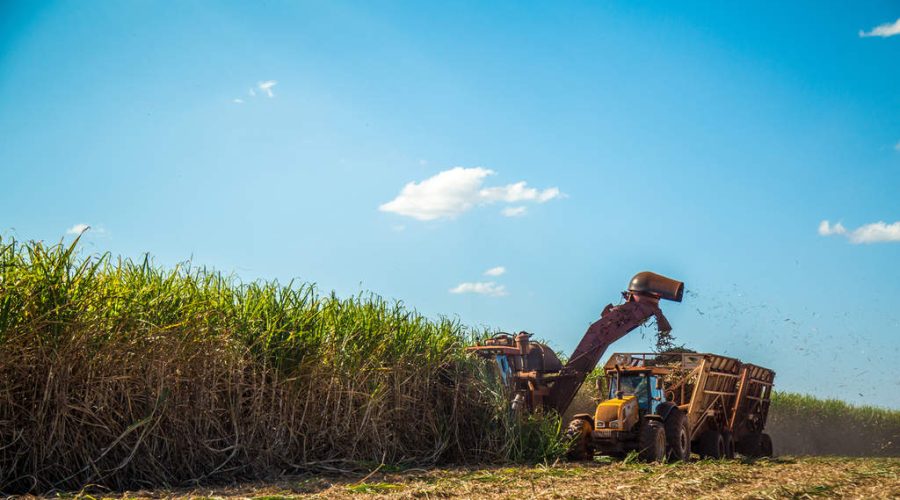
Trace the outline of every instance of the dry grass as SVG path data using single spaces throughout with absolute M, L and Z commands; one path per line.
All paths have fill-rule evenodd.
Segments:
M 116 496 L 122 498 L 253 498 L 271 500 L 293 498 L 570 498 L 699 498 L 721 499 L 742 498 L 802 498 L 825 497 L 861 498 L 897 498 L 900 494 L 900 459 L 870 459 L 829 457 L 813 458 L 785 458 L 751 462 L 729 461 L 663 465 L 615 462 L 526 467 L 455 468 L 385 472 L 383 468 L 373 473 L 350 476 L 308 476 L 284 479 L 276 483 L 260 483 L 215 489 L 138 491 Z

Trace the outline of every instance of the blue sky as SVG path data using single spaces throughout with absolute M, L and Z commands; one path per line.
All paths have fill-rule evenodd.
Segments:
M 900 4 L 885 1 L 830 7 L 820 1 L 734 7 L 721 2 L 543 2 L 72 2 L 4 2 L 0 8 L 0 233 L 24 239 L 59 240 L 79 224 L 91 225 L 86 248 L 134 257 L 150 251 L 162 265 L 190 259 L 248 279 L 301 278 L 346 295 L 364 289 L 402 300 L 426 314 L 457 316 L 467 324 L 533 332 L 568 352 L 607 303 L 616 301 L 634 272 L 650 270 L 684 280 L 689 291 L 683 304 L 664 304 L 677 338 L 695 349 L 723 353 L 777 369 L 779 388 L 900 408 L 900 48 Z M 652 338 L 636 333 L 614 345 L 615 350 L 649 350 Z

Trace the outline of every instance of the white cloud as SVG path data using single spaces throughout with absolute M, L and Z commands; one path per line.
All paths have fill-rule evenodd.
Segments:
M 889 224 L 882 221 L 863 225 L 849 232 L 839 223 L 830 226 L 829 221 L 825 220 L 819 224 L 819 234 L 824 236 L 837 235 L 842 235 L 847 237 L 851 243 L 858 244 L 864 244 L 888 242 L 900 242 L 900 221 Z
M 508 294 L 504 285 L 498 285 L 494 282 L 464 282 L 449 290 L 452 293 L 457 294 L 472 293 L 497 297 L 504 296 Z
M 560 196 L 559 188 L 550 188 L 540 191 L 534 188 L 530 188 L 526 187 L 526 182 L 521 181 L 506 186 L 486 188 L 481 190 L 479 194 L 484 200 L 491 201 L 502 201 L 512 203 L 526 201 L 535 201 L 542 203 Z
M 419 183 L 413 182 L 406 184 L 396 198 L 380 206 L 379 210 L 407 216 L 422 220 L 432 220 L 444 217 L 453 217 L 472 208 L 478 201 L 478 191 L 485 177 L 492 175 L 492 171 L 480 167 L 472 168 L 457 167 L 440 173 Z
M 274 93 L 273 93 L 272 89 L 278 82 L 274 80 L 263 81 L 258 83 L 257 88 L 264 93 L 270 98 L 274 97 Z
M 79 235 L 90 228 L 91 226 L 83 223 L 79 223 L 74 225 L 66 231 L 66 234 L 75 235 Z
M 851 242 L 858 243 L 900 242 L 900 222 L 895 222 L 891 224 L 887 224 L 880 220 L 879 222 L 867 224 L 858 228 L 851 233 L 849 237 Z
M 261 92 L 270 98 L 275 96 L 273 89 L 278 83 L 276 80 L 259 81 L 256 86 L 248 88 L 247 93 L 248 97 L 256 97 L 258 91 Z M 231 101 L 237 104 L 244 104 L 245 100 L 241 98 L 236 98 Z
M 502 275 L 506 272 L 506 268 L 503 266 L 498 266 L 490 269 L 484 272 L 484 275 L 488 276 L 497 277 Z
M 833 225 L 832 226 L 828 220 L 823 220 L 820 224 L 818 229 L 818 233 L 823 236 L 828 236 L 836 234 L 846 234 L 846 230 L 843 225 L 839 222 Z
M 863 30 L 859 30 L 859 37 L 889 37 L 897 35 L 900 35 L 900 17 L 894 23 L 887 23 L 879 25 L 867 32 Z
M 900 141 L 898 141 L 894 146 L 894 148 L 896 151 L 900 151 Z
M 503 216 L 510 217 L 517 217 L 525 215 L 527 211 L 527 206 L 516 206 L 514 207 L 508 207 L 504 208 L 501 212 Z
M 410 182 L 405 185 L 398 196 L 392 200 L 379 206 L 379 210 L 398 214 L 421 220 L 432 220 L 442 218 L 452 218 L 477 206 L 501 202 L 510 203 L 527 201 L 541 203 L 563 196 L 559 189 L 554 187 L 542 190 L 528 187 L 526 182 L 522 181 L 504 186 L 490 187 L 482 187 L 486 178 L 496 173 L 491 170 L 480 167 L 467 168 L 463 167 L 453 167 L 420 182 Z

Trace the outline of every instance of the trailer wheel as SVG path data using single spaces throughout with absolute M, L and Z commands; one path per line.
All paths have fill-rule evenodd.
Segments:
M 764 457 L 773 457 L 773 445 L 771 437 L 767 433 L 763 433 L 760 437 L 759 447 L 760 455 Z
M 733 435 L 730 431 L 723 431 L 722 435 L 725 447 L 724 458 L 729 459 L 735 459 L 735 443 Z
M 652 462 L 663 462 L 666 452 L 666 436 L 664 428 L 658 421 L 646 420 L 640 428 L 638 456 L 641 461 Z
M 593 452 L 590 445 L 590 434 L 593 429 L 593 425 L 589 420 L 582 418 L 576 418 L 571 421 L 565 433 L 565 437 L 569 443 L 569 447 L 567 457 L 570 460 L 588 460 L 592 458 Z
M 761 434 L 754 432 L 746 435 L 736 445 L 737 452 L 749 458 L 755 458 L 761 456 Z
M 722 434 L 717 431 L 710 430 L 703 433 L 700 438 L 699 447 L 699 453 L 703 458 L 722 459 L 725 455 L 725 443 Z
M 665 427 L 667 450 L 667 456 L 670 461 L 689 461 L 691 452 L 691 445 L 686 416 L 680 409 L 673 408 L 665 422 Z

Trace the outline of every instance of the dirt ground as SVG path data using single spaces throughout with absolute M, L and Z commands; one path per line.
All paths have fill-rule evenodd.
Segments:
M 75 495 L 84 498 L 254 498 L 262 500 L 282 500 L 290 498 L 588 498 L 633 498 L 639 496 L 649 498 L 801 498 L 824 497 L 860 498 L 900 498 L 900 458 L 783 457 L 753 461 L 698 461 L 687 464 L 649 464 L 602 461 L 584 464 L 559 464 L 551 466 L 413 469 L 389 472 L 381 468 L 367 474 L 319 475 L 287 477 L 275 482 L 242 484 L 238 486 L 173 490 L 137 491 L 110 495 L 99 493 Z

